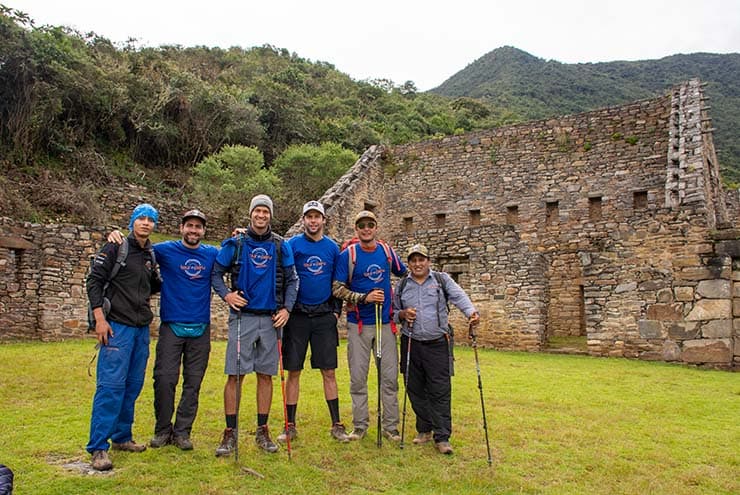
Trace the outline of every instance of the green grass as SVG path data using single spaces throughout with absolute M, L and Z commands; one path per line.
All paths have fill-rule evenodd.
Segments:
M 115 468 L 111 475 L 86 475 L 64 469 L 61 464 L 90 457 L 84 452 L 95 380 L 87 375 L 87 364 L 94 352 L 92 339 L 55 343 L 17 343 L 0 345 L 0 461 L 15 471 L 15 494 L 87 494 L 102 493 L 217 494 L 242 493 L 281 494 L 442 493 L 657 494 L 740 493 L 740 382 L 738 374 L 627 360 L 555 355 L 479 351 L 493 463 L 488 467 L 473 351 L 469 348 L 458 348 L 453 391 L 453 457 L 441 456 L 431 445 L 413 446 L 413 414 L 408 407 L 405 450 L 386 441 L 380 450 L 375 445 L 375 374 L 371 366 L 370 387 L 371 430 L 360 443 L 338 444 L 330 439 L 328 414 L 318 371 L 304 371 L 298 415 L 299 438 L 293 443 L 293 460 L 289 462 L 284 448 L 275 456 L 258 452 L 251 435 L 255 425 L 254 376 L 246 378 L 242 409 L 240 463 L 264 475 L 264 480 L 242 473 L 231 458 L 216 458 L 213 454 L 223 428 L 222 395 L 225 342 L 215 342 L 201 396 L 201 406 L 192 437 L 196 450 L 184 453 L 173 447 L 150 449 L 141 454 L 111 453 Z M 137 441 L 148 441 L 153 431 L 151 368 L 138 404 L 134 434 Z M 344 341 L 338 373 L 341 411 L 345 423 L 351 423 Z M 279 431 L 282 415 L 280 381 L 276 379 L 270 423 L 273 433 Z
M 550 336 L 547 341 L 547 347 L 552 349 L 565 348 L 571 348 L 584 351 L 588 349 L 586 336 Z

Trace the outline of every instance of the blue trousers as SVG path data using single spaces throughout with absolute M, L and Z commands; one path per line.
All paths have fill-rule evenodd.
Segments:
M 106 346 L 101 346 L 98 357 L 97 370 L 97 385 L 93 403 L 90 427 L 90 437 L 86 449 L 89 453 L 99 450 L 109 450 L 108 440 L 118 443 L 124 443 L 132 439 L 132 426 L 134 418 L 135 402 L 142 390 L 147 362 L 149 355 L 149 326 L 132 327 L 109 321 L 113 331 Z

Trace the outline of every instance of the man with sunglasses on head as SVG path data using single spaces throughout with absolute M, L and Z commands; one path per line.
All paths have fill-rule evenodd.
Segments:
M 381 359 L 380 380 L 383 436 L 393 441 L 400 441 L 398 397 L 398 355 L 394 327 L 391 317 L 391 272 L 399 277 L 407 273 L 406 267 L 392 248 L 377 238 L 377 218 L 373 212 L 364 210 L 355 216 L 355 232 L 358 242 L 350 245 L 341 252 L 334 271 L 333 294 L 348 303 L 347 315 L 348 329 L 348 358 L 354 430 L 349 435 L 350 440 L 360 440 L 366 435 L 369 424 L 367 377 L 369 370 L 369 362 L 375 345 L 376 305 L 380 305 L 381 329 Z

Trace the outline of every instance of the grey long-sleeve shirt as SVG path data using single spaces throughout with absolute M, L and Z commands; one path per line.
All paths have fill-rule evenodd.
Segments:
M 393 305 L 394 319 L 399 322 L 399 314 L 402 309 L 416 307 L 416 319 L 411 332 L 404 320 L 401 332 L 407 336 L 411 335 L 416 340 L 434 340 L 446 334 L 448 326 L 448 312 L 444 294 L 446 289 L 449 304 L 454 305 L 469 318 L 477 311 L 470 299 L 459 285 L 446 272 L 438 272 L 444 284 L 444 290 L 439 285 L 431 270 L 429 274 L 425 280 L 420 284 L 409 275 L 401 294 L 402 280 L 397 283 L 393 298 Z

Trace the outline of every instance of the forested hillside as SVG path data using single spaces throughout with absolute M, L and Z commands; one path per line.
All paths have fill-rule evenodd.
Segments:
M 167 46 L 141 49 L 130 43 L 116 44 L 93 33 L 82 34 L 63 27 L 37 26 L 23 13 L 0 6 L 0 167 L 0 204 L 6 215 L 39 220 L 54 218 L 87 221 L 87 207 L 103 187 L 110 187 L 118 179 L 173 189 L 171 194 L 188 195 L 192 190 L 188 183 L 196 164 L 229 145 L 257 150 L 257 154 L 232 148 L 228 159 L 200 171 L 207 180 L 220 180 L 219 188 L 234 193 L 234 170 L 225 165 L 235 154 L 247 156 L 251 167 L 256 163 L 271 174 L 261 182 L 269 185 L 274 195 L 296 201 L 322 192 L 327 179 L 332 181 L 353 163 L 342 160 L 343 167 L 332 167 L 332 176 L 311 170 L 316 159 L 347 150 L 355 157 L 372 144 L 405 142 L 495 126 L 500 123 L 489 105 L 464 97 L 452 99 L 435 94 L 418 92 L 411 81 L 399 85 L 387 80 L 355 81 L 328 63 L 306 60 L 284 49 L 268 46 L 247 49 Z M 279 171 L 274 166 L 287 151 L 293 151 Z M 315 146 L 311 149 L 290 150 L 302 146 Z
M 400 84 L 387 80 L 355 81 L 326 62 L 308 60 L 286 50 L 268 45 L 250 48 L 184 47 L 180 46 L 138 47 L 134 41 L 114 42 L 93 33 L 81 33 L 65 27 L 36 25 L 27 15 L 0 5 L 0 205 L 3 215 L 35 221 L 59 220 L 92 223 L 105 221 L 95 204 L 106 188 L 124 188 L 134 183 L 206 208 L 223 218 L 241 219 L 241 199 L 257 191 L 270 193 L 289 207 L 279 209 L 282 225 L 291 224 L 302 201 L 319 196 L 373 143 L 397 144 L 624 103 L 664 93 L 670 86 L 696 76 L 707 82 L 720 158 L 725 178 L 740 182 L 740 142 L 737 131 L 740 118 L 740 55 L 678 55 L 655 61 L 571 65 L 539 59 L 512 47 L 499 48 L 479 59 L 431 92 L 419 93 L 411 80 Z
M 709 96 L 715 134 L 715 143 L 725 179 L 734 182 L 740 182 L 740 54 L 716 54 L 698 53 L 686 55 L 675 55 L 656 60 L 578 64 L 565 64 L 551 60 L 544 60 L 512 47 L 503 47 L 488 53 L 451 77 L 431 92 L 455 98 L 468 97 L 485 100 L 495 107 L 508 109 L 510 121 L 538 119 L 553 116 L 587 111 L 606 106 L 617 105 L 665 93 L 672 86 L 696 77 L 707 83 L 705 94 Z

